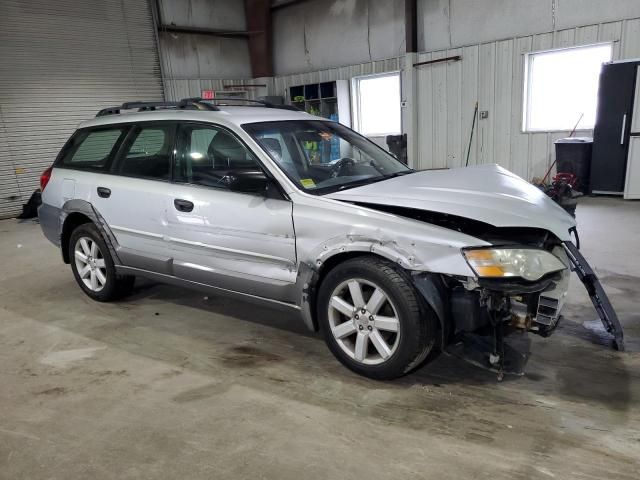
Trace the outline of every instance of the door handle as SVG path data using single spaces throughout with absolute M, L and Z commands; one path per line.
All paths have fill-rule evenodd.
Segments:
M 99 197 L 104 198 L 109 198 L 111 194 L 111 190 L 109 188 L 103 187 L 97 187 L 97 192 Z
M 625 136 L 626 124 L 627 114 L 624 114 L 623 116 L 621 134 L 620 141 L 620 145 L 624 145 Z
M 177 210 L 183 212 L 190 212 L 194 209 L 194 205 L 191 201 L 180 199 L 175 199 L 174 201 L 174 205 Z

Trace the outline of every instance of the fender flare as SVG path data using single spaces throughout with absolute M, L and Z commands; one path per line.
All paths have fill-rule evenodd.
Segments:
M 428 272 L 414 270 L 418 265 L 412 255 L 397 246 L 397 242 L 383 242 L 360 236 L 350 235 L 346 243 L 343 237 L 339 243 L 335 238 L 315 250 L 310 260 L 301 262 L 299 266 L 296 283 L 297 295 L 301 312 L 305 325 L 312 331 L 318 331 L 318 326 L 315 311 L 315 297 L 317 284 L 320 279 L 323 266 L 330 260 L 341 254 L 350 253 L 373 254 L 387 259 L 407 270 L 416 288 L 427 304 L 435 313 L 441 328 L 441 345 L 444 346 L 450 334 L 450 318 L 445 285 L 439 275 Z
M 106 243 L 115 265 L 123 265 L 118 255 L 119 245 L 116 239 L 106 221 L 95 208 L 91 203 L 85 200 L 77 199 L 73 199 L 65 202 L 62 207 L 60 212 L 59 227 L 58 235 L 61 240 L 61 247 L 64 259 L 65 254 L 62 239 L 62 235 L 64 231 L 64 226 L 67 219 L 71 214 L 76 213 L 82 214 L 91 220 L 97 227 Z
M 298 303 L 305 325 L 312 331 L 319 331 L 315 313 L 315 301 L 316 285 L 320 278 L 320 274 L 325 264 L 334 257 L 347 253 L 370 253 L 387 259 L 406 269 L 415 268 L 414 257 L 399 247 L 395 241 L 384 241 L 361 235 L 350 234 L 350 235 L 333 238 L 322 244 L 311 252 L 306 259 L 299 263 L 296 285 Z

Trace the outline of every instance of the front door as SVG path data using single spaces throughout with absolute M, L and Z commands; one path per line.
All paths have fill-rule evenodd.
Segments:
M 263 168 L 247 147 L 230 130 L 209 124 L 186 123 L 179 128 L 177 153 L 174 168 L 174 183 L 168 195 L 168 239 L 174 256 L 173 269 L 176 276 L 189 280 L 229 290 L 287 302 L 294 301 L 293 288 L 296 276 L 296 257 L 291 201 L 278 198 L 267 198 L 263 193 L 246 193 L 230 190 L 225 180 L 236 171 L 258 171 Z

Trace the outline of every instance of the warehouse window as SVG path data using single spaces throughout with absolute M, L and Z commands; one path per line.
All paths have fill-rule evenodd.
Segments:
M 382 136 L 401 133 L 401 109 L 400 76 L 398 72 L 384 74 L 359 77 L 353 78 L 353 93 L 354 127 L 361 134 L 367 136 Z
M 525 87 L 523 121 L 523 130 L 528 131 L 545 131 L 572 130 L 577 124 L 579 129 L 593 129 L 595 122 L 599 76 L 602 64 L 611 60 L 612 52 L 612 44 L 600 44 L 594 45 L 526 54 L 525 59 Z

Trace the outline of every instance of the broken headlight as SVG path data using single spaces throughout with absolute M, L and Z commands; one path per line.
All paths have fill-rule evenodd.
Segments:
M 535 281 L 550 273 L 556 272 L 567 268 L 559 258 L 545 250 L 525 248 L 475 248 L 473 249 L 463 249 L 462 252 L 469 265 L 478 277 L 493 278 L 520 277 L 529 281 Z

